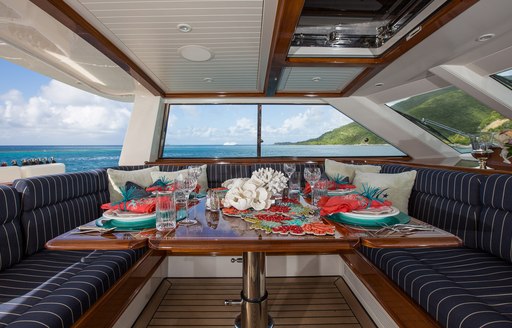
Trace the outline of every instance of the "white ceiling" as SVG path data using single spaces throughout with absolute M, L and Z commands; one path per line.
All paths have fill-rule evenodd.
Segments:
M 260 62 L 260 52 L 262 45 L 263 0 L 176 0 L 158 1 L 136 0 L 130 1 L 112 0 L 107 3 L 103 0 L 65 0 L 76 10 L 110 38 L 116 45 L 130 54 L 132 59 L 158 81 L 164 91 L 171 93 L 204 92 L 261 92 L 265 75 L 261 73 L 260 66 L 268 64 Z M 213 51 L 213 58 L 205 62 L 192 62 L 181 57 L 177 50 L 184 45 L 200 45 Z M 190 24 L 192 31 L 185 33 L 178 31 L 177 24 Z M 211 82 L 203 81 L 209 78 Z M 265 38 L 270 39 L 271 35 Z

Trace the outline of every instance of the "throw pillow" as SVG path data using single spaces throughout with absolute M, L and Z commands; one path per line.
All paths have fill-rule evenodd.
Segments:
M 356 171 L 374 173 L 380 173 L 381 167 L 377 165 L 361 165 L 347 164 L 339 162 L 333 160 L 325 159 L 325 172 L 329 179 L 334 181 L 341 180 L 347 177 L 349 181 L 349 184 L 353 182 Z
M 363 172 L 356 172 L 353 184 L 356 186 L 358 192 L 363 192 L 363 186 L 368 187 L 377 187 L 382 189 L 387 188 L 387 189 L 383 194 L 385 198 L 383 199 L 391 201 L 393 205 L 401 211 L 407 214 L 410 195 L 416 178 L 417 171 L 413 170 L 411 171 L 394 174 L 367 173 Z
M 111 169 L 107 169 L 107 172 L 109 183 L 110 202 L 117 202 L 123 199 L 120 188 L 125 186 L 126 182 L 130 181 L 139 185 L 142 187 L 147 187 L 153 182 L 151 178 L 151 172 L 159 171 L 159 166 L 154 166 L 149 168 L 138 170 L 128 171 Z
M 187 172 L 187 169 L 177 171 L 169 172 L 162 172 L 164 171 L 156 172 L 151 172 L 152 183 L 163 177 L 167 180 L 175 180 L 179 175 Z M 206 192 L 208 188 L 207 166 L 206 164 L 201 166 L 201 173 L 198 179 L 198 183 L 200 187 L 198 194 L 198 196 L 202 196 L 206 195 Z

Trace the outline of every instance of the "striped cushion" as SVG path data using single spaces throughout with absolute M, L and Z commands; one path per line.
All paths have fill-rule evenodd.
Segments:
M 450 232 L 460 237 L 466 246 L 476 248 L 477 246 L 477 220 L 480 210 L 480 187 L 485 178 L 480 175 L 469 173 L 442 170 L 426 169 L 418 169 L 418 172 L 409 203 L 409 213 L 410 215 Z
M 99 185 L 100 180 L 97 171 L 79 172 L 50 176 L 34 177 L 15 181 L 14 186 L 22 195 L 22 208 L 21 225 L 25 238 L 25 255 L 31 255 L 43 248 L 47 241 L 79 225 L 92 221 L 100 216 L 100 205 L 98 201 Z
M 251 165 L 237 164 L 208 164 L 207 166 L 208 184 L 210 188 L 220 187 L 223 182 L 229 179 L 236 178 L 241 178 L 250 177 L 252 173 Z
M 501 259 L 476 249 L 463 248 L 429 249 L 378 249 L 362 248 L 363 253 L 441 324 L 445 327 L 494 327 L 499 328 L 512 327 L 512 266 Z
M 480 216 L 479 226 L 478 247 L 509 262 L 512 262 L 512 175 L 505 175 L 498 174 L 489 176 L 482 187 L 482 197 L 483 207 Z
M 0 273 L 0 327 L 4 327 L 10 322 L 14 321 L 8 327 L 68 327 L 98 299 L 142 254 L 144 250 L 116 251 L 48 251 L 44 250 L 28 258 L 12 268 Z
M 14 188 L 7 186 L 0 185 L 0 271 L 10 267 L 14 264 L 18 263 L 21 259 L 22 253 L 22 235 L 19 218 L 21 211 L 20 195 Z
M 385 164 L 383 165 L 382 166 L 380 174 L 381 173 L 393 173 L 391 174 L 401 173 L 413 170 L 413 168 L 408 166 L 393 164 Z
M 13 185 L 22 195 L 22 207 L 23 211 L 29 211 L 38 208 L 89 194 L 93 194 L 99 190 L 98 186 L 99 182 L 97 173 L 93 171 L 88 172 L 70 173 L 48 176 L 34 177 L 23 179 L 15 180 Z
M 81 197 L 36 209 L 22 213 L 21 224 L 25 237 L 25 254 L 30 255 L 44 248 L 44 244 L 49 240 L 80 225 L 96 219 L 100 216 L 99 211 L 99 206 L 96 195 L 88 195 Z

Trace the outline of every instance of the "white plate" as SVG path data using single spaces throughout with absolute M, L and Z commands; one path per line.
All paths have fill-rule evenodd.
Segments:
M 328 190 L 327 193 L 330 196 L 339 196 L 349 194 L 355 191 L 355 189 L 340 189 L 336 190 Z
M 103 213 L 103 218 L 110 219 L 114 219 L 118 221 L 131 221 L 141 219 L 145 219 L 155 217 L 155 213 L 135 213 L 127 211 L 124 211 L 116 209 L 117 210 L 107 210 L 107 211 Z
M 347 212 L 343 213 L 343 216 L 350 218 L 363 219 L 377 219 L 389 217 L 394 216 L 400 213 L 400 211 L 395 207 L 391 207 L 391 212 L 386 213 L 382 214 L 365 213 L 361 213 Z

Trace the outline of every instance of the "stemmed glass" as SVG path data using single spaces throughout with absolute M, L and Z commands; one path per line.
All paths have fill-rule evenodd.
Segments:
M 283 168 L 285 173 L 288 177 L 290 180 L 291 175 L 296 171 L 296 165 L 293 163 L 284 163 L 284 164 Z
M 189 205 L 189 198 L 191 193 L 197 185 L 197 179 L 192 175 L 188 174 L 183 176 L 179 176 L 177 180 L 177 189 L 184 193 L 186 200 L 186 205 L 187 213 L 185 218 L 179 223 L 186 225 L 192 225 L 197 223 L 197 220 L 194 218 L 190 218 L 188 213 Z
M 311 197 L 313 205 L 317 205 L 315 203 L 314 190 L 315 184 L 319 181 L 321 176 L 321 172 L 319 167 L 306 167 L 304 170 L 304 177 L 305 179 L 309 184 L 311 188 Z
M 487 160 L 493 152 L 490 148 L 493 142 L 493 133 L 486 132 L 482 132 L 476 135 L 470 136 L 472 148 L 472 156 L 479 161 L 479 169 L 487 169 Z
M 192 176 L 198 181 L 200 174 L 201 176 L 202 171 L 202 167 L 199 165 L 191 165 L 187 167 L 188 173 L 188 174 Z M 198 198 L 197 197 L 197 193 L 194 193 L 194 199 Z

